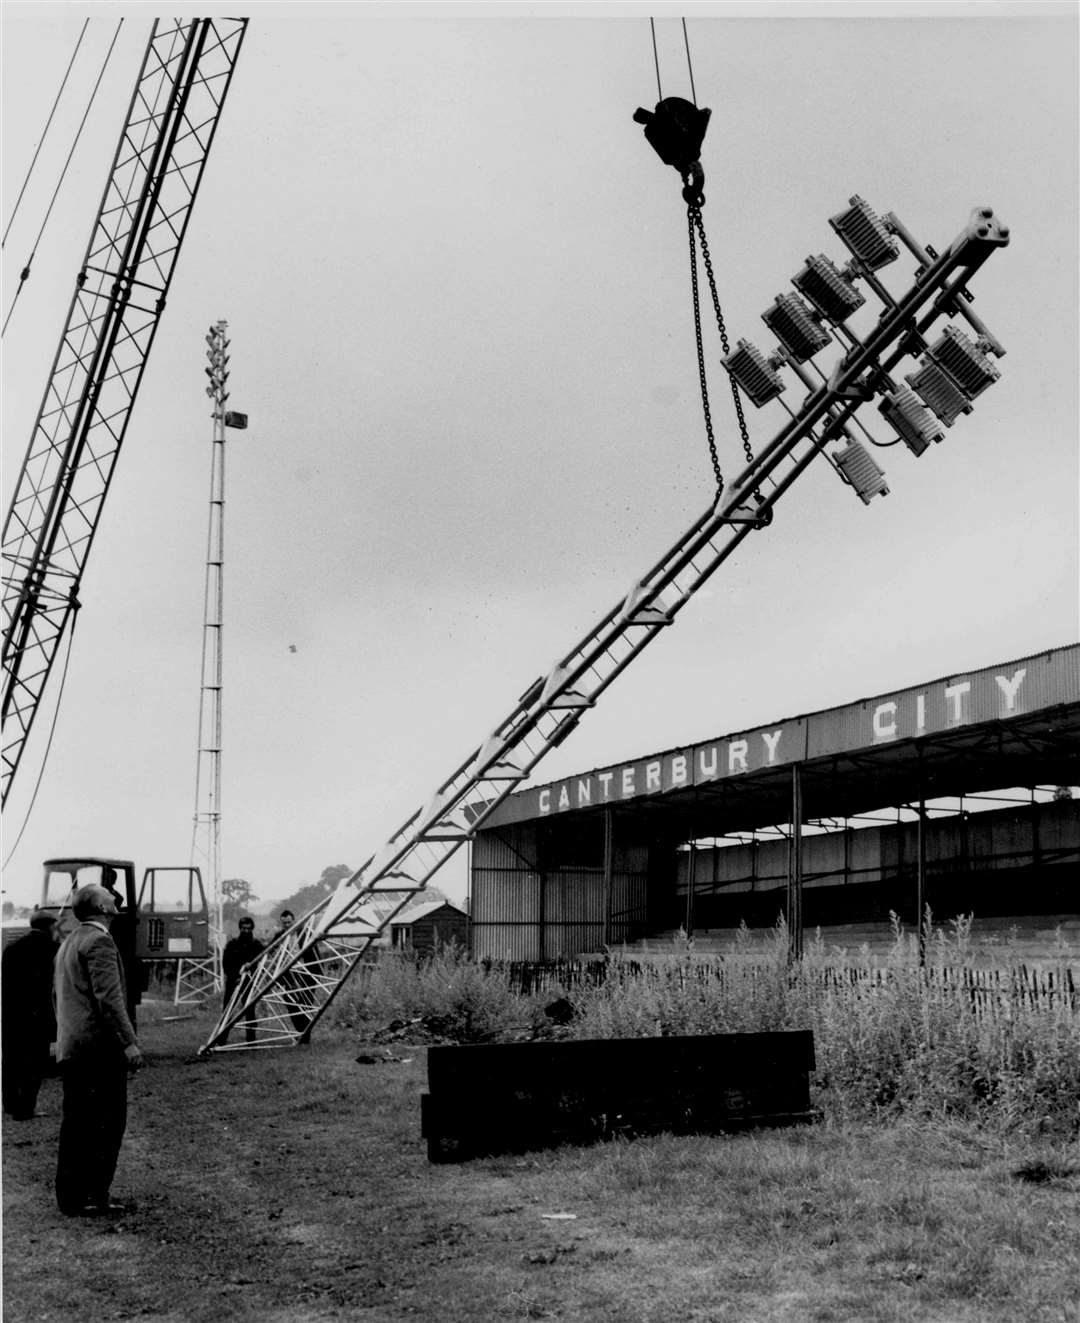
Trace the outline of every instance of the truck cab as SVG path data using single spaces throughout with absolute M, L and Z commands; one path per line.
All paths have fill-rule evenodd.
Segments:
M 75 892 L 85 885 L 102 885 L 116 896 L 118 911 L 109 928 L 120 952 L 127 984 L 129 1009 L 132 1015 L 149 983 L 148 961 L 171 961 L 206 958 L 210 951 L 209 912 L 199 870 L 193 867 L 148 867 L 137 893 L 134 861 L 96 856 L 78 856 L 45 860 L 40 909 L 55 915 L 61 939 L 77 925 L 70 907 Z
M 132 861 L 112 858 L 80 856 L 45 860 L 40 909 L 56 917 L 58 934 L 61 940 L 78 925 L 71 908 L 74 895 L 80 888 L 90 885 L 102 886 L 114 893 L 117 903 L 117 914 L 110 924 L 110 932 L 119 950 L 126 980 L 128 1008 L 132 1018 L 148 984 L 148 970 L 137 953 L 139 922 L 135 878 L 135 865 Z

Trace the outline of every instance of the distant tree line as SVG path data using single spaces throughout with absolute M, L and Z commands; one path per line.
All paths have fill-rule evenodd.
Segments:
M 348 865 L 341 864 L 324 867 L 318 881 L 301 886 L 287 897 L 274 903 L 271 913 L 274 920 L 286 909 L 299 918 L 313 909 L 334 892 L 341 881 L 352 876 L 354 870 Z M 243 878 L 225 879 L 221 884 L 223 900 L 223 917 L 227 926 L 252 909 L 259 899 L 251 884 Z M 420 902 L 448 902 L 448 897 L 437 888 L 428 887 L 416 898 Z

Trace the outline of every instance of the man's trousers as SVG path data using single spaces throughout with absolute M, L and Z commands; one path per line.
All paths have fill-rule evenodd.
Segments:
M 63 1088 L 63 1103 L 56 1176 L 56 1200 L 62 1212 L 75 1214 L 88 1205 L 107 1205 L 127 1118 L 127 1062 L 121 1053 L 111 1052 L 63 1061 L 60 1068 Z

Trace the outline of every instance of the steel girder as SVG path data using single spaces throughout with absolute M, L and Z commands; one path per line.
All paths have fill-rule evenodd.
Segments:
M 247 24 L 247 19 L 194 20 L 154 23 L 31 438 L 2 535 L 4 578 L 2 797 L 5 801 L 63 636 L 77 610 L 80 583 L 162 311 Z
M 940 257 L 917 244 L 893 216 L 886 219 L 920 260 L 914 283 L 901 298 L 895 300 L 867 268 L 860 270 L 884 305 L 877 326 L 862 342 L 844 327 L 847 352 L 762 451 L 612 610 L 544 676 L 532 683 L 509 714 L 436 790 L 429 803 L 405 822 L 384 847 L 322 902 L 276 938 L 246 971 L 201 1053 L 304 1043 L 369 947 L 444 864 L 551 749 L 562 743 L 610 684 L 661 631 L 750 533 L 767 527 L 773 506 L 833 438 L 849 437 L 847 422 L 862 404 L 893 385 L 888 375 L 902 359 L 925 348 L 924 334 L 937 319 L 959 314 L 972 323 L 967 282 L 994 250 L 1008 244 L 1008 230 L 985 208 L 974 211 L 965 229 Z M 242 1022 L 249 1029 L 244 1042 L 227 1043 L 229 1033 Z M 376 913 L 372 902 L 388 891 L 389 906 Z

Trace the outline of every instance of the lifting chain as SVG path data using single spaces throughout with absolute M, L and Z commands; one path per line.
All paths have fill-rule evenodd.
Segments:
M 701 320 L 697 249 L 699 241 L 724 355 L 729 355 L 730 348 L 702 217 L 704 174 L 700 161 L 701 148 L 711 111 L 676 97 L 661 98 L 652 112 L 640 107 L 634 113 L 634 121 L 643 125 L 646 139 L 664 162 L 677 170 L 683 182 L 682 196 L 687 205 L 693 309 L 701 394 L 709 451 L 719 499 L 724 489 L 724 480 L 717 451 L 709 401 Z M 747 463 L 752 465 L 754 458 L 739 391 L 734 378 L 728 377 Z M 753 498 L 760 507 L 765 500 L 756 488 Z M 770 522 L 772 510 L 766 510 L 760 519 L 762 523 Z
M 717 485 L 717 498 L 724 492 L 724 482 L 717 452 L 709 402 L 702 331 L 697 263 L 697 242 L 700 237 L 701 251 L 724 355 L 730 354 L 730 347 L 702 217 L 701 207 L 704 201 L 696 176 L 693 183 L 687 182 L 684 192 L 687 208 L 694 323 L 702 400 L 710 458 Z M 733 401 L 747 464 L 752 463 L 754 458 L 742 403 L 735 380 L 730 378 Z M 760 493 L 755 492 L 756 500 L 761 501 Z

